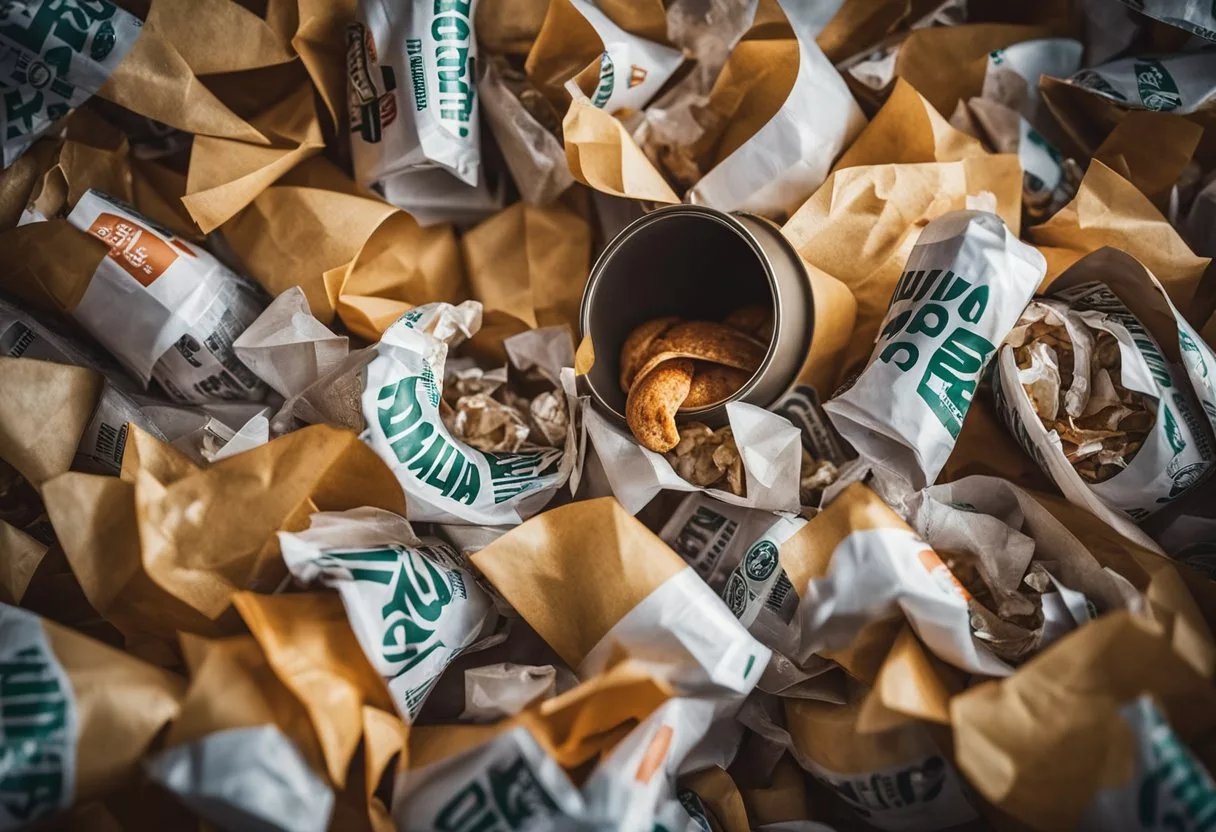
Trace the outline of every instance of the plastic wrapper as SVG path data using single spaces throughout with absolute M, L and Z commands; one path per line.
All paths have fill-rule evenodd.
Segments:
M 869 363 L 853 385 L 823 405 L 842 437 L 871 465 L 890 471 L 917 489 L 933 483 L 954 446 L 981 375 L 1044 275 L 1044 257 L 1014 236 L 997 215 L 968 211 L 948 214 L 927 225 L 910 255 L 895 291 Z
M 514 524 L 541 509 L 567 480 L 577 461 L 577 441 L 574 437 L 574 419 L 567 419 L 567 437 L 560 447 L 537 446 L 517 451 L 482 451 L 454 437 L 440 415 L 448 346 L 443 337 L 460 340 L 480 328 L 480 306 L 470 301 L 460 307 L 435 303 L 409 312 L 390 328 L 375 349 L 377 355 L 367 366 L 362 405 L 366 425 L 365 440 L 394 470 L 407 494 L 409 516 L 416 521 L 461 522 L 483 525 Z M 562 363 L 553 364 L 552 357 L 572 360 L 568 333 L 561 330 L 541 330 L 527 335 L 540 337 L 531 355 L 542 373 L 550 373 L 554 385 Z
M 0 85 L 5 89 L 5 105 L 0 127 L 3 131 L 2 162 L 5 169 L 37 139 L 51 130 L 61 118 L 99 92 L 140 36 L 143 21 L 107 0 L 99 2 L 62 4 L 51 0 L 29 0 L 6 5 L 0 15 L 0 43 L 4 56 L 0 63 Z
M 72 225 L 106 243 L 110 248 L 71 314 L 77 322 L 110 351 L 143 384 L 154 378 L 171 398 L 183 402 L 201 402 L 218 399 L 262 399 L 267 387 L 238 360 L 231 344 L 257 317 L 266 303 L 259 289 L 206 253 L 97 192 L 89 191 L 79 200 L 67 218 Z
M 1031 305 L 1027 315 L 1044 314 L 1040 323 L 1017 327 L 1000 353 L 994 391 L 1003 420 L 1069 499 L 1091 510 L 1118 528 L 1127 523 L 1118 514 L 1139 522 L 1207 477 L 1213 462 L 1211 368 L 1216 367 L 1216 358 L 1185 320 L 1180 317 L 1153 277 L 1141 265 L 1124 253 L 1107 248 L 1081 260 L 1051 287 L 1051 300 Z M 1059 338 L 1054 348 L 1047 341 Z
M 342 513 L 313 514 L 308 530 L 296 533 L 280 532 L 279 541 L 286 564 L 296 578 L 304 584 L 319 583 L 337 588 L 367 658 L 387 680 L 402 719 L 412 723 L 437 679 L 449 663 L 484 632 L 492 631 L 497 616 L 493 604 L 463 565 L 463 557 L 447 544 L 433 538 L 425 541 L 415 536 L 408 522 L 390 512 L 366 507 Z
M 0 604 L 0 626 L 3 661 L 0 665 L 0 720 L 6 761 L 4 798 L 0 803 L 0 829 L 19 829 L 77 801 L 100 798 L 135 779 L 140 759 L 166 724 L 177 716 L 186 685 L 179 677 L 23 610 Z
M 347 30 L 350 122 L 356 177 L 363 186 L 379 185 L 387 191 L 396 176 L 439 167 L 470 188 L 478 186 L 481 176 L 476 76 L 477 42 L 473 27 L 476 2 L 447 2 L 436 8 L 423 0 L 403 4 L 372 0 L 364 0 L 358 4 L 358 21 Z

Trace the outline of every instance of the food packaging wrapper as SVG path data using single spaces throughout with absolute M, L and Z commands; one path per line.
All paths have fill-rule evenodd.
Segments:
M 530 81 L 556 101 L 563 101 L 565 83 L 575 77 L 593 105 L 611 114 L 621 110 L 640 111 L 684 61 L 683 54 L 667 45 L 657 43 L 619 26 L 606 12 L 590 0 L 556 0 L 550 4 L 543 24 L 528 56 L 526 68 Z M 638 3 L 643 8 L 649 3 Z
M 730 706 L 753 688 L 768 661 L 769 651 L 748 634 L 713 591 L 672 550 L 611 498 L 599 498 L 548 510 L 496 540 L 472 556 L 473 563 L 515 609 L 583 679 L 600 671 L 622 650 L 637 659 L 654 663 L 678 693 L 704 696 Z M 555 596 L 547 588 L 559 580 L 564 590 Z
M 0 802 L 0 829 L 19 829 L 75 802 L 102 797 L 135 778 L 140 760 L 165 725 L 177 716 L 185 688 L 184 679 L 21 609 L 0 604 L 0 626 L 3 660 L 0 664 L 0 724 L 4 725 L 1 742 L 6 762 L 4 797 Z
M 957 763 L 978 792 L 1007 814 L 1035 829 L 1154 828 L 1163 817 L 1198 818 L 1210 813 L 1211 779 L 1184 746 L 1212 730 L 1213 696 L 1211 684 L 1166 647 L 1161 626 L 1128 612 L 1115 612 L 1082 627 L 1043 652 L 1005 680 L 977 685 L 950 702 Z
M 861 712 L 860 699 L 844 705 L 803 700 L 784 700 L 786 719 L 795 757 L 803 767 L 844 801 L 860 819 L 874 827 L 893 832 L 911 832 L 941 829 L 977 820 L 978 812 L 962 778 L 922 723 L 910 722 L 880 733 L 864 733 L 857 728 Z
M 1164 23 L 1181 28 L 1209 41 L 1216 40 L 1216 13 L 1206 4 L 1192 0 L 1123 0 L 1125 5 Z
M 557 691 L 557 669 L 552 665 L 537 666 L 502 663 L 464 670 L 465 706 L 460 719 L 477 722 L 493 721 L 503 717 L 513 716 L 535 701 L 552 698 Z
M 454 437 L 440 414 L 448 346 L 444 336 L 458 341 L 473 334 L 480 327 L 481 308 L 473 301 L 454 307 L 448 304 L 432 304 L 412 310 L 394 324 L 375 347 L 375 357 L 367 367 L 362 403 L 366 442 L 392 467 L 407 495 L 408 514 L 414 521 L 461 522 L 482 525 L 515 524 L 543 508 L 568 479 L 578 460 L 573 418 L 567 420 L 565 441 L 559 445 L 493 452 L 479 450 Z M 537 331 L 544 345 L 536 345 L 540 368 L 556 383 L 562 364 L 552 362 L 552 355 L 572 361 L 568 331 L 551 329 Z
M 799 485 L 802 461 L 801 431 L 780 415 L 746 403 L 733 402 L 726 405 L 728 419 L 741 461 L 746 484 L 744 497 L 725 489 L 697 486 L 680 476 L 666 457 L 641 446 L 632 435 L 592 409 L 585 409 L 583 420 L 589 438 L 603 467 L 614 495 L 629 512 L 637 513 L 661 490 L 703 491 L 725 502 L 745 507 L 796 512 L 799 507 Z
M 477 187 L 481 174 L 476 76 L 477 46 L 473 22 L 477 0 L 455 0 L 435 6 L 423 0 L 402 4 L 373 0 L 362 0 L 358 6 L 358 19 L 347 31 L 350 112 L 352 149 L 358 182 L 367 187 L 379 184 L 386 189 L 396 175 L 439 167 L 469 187 Z
M 994 388 L 1000 413 L 1026 451 L 1036 458 L 1068 498 L 1121 529 L 1128 524 L 1118 514 L 1140 521 L 1205 478 L 1213 463 L 1213 374 L 1216 358 L 1194 329 L 1181 317 L 1151 273 L 1129 255 L 1107 247 L 1083 258 L 1051 286 L 1051 297 L 1061 302 L 1060 313 L 1084 323 L 1072 325 L 1079 337 L 1073 345 L 1073 361 L 1085 361 L 1091 369 L 1057 388 L 1069 401 L 1065 412 L 1069 420 L 1099 406 L 1114 393 L 1093 363 L 1101 360 L 1085 336 L 1096 330 L 1112 335 L 1120 358 L 1120 374 L 1124 388 L 1147 396 L 1147 413 L 1152 423 L 1126 435 L 1129 440 L 1144 436 L 1141 446 L 1114 447 L 1111 463 L 1122 468 L 1106 478 L 1099 468 L 1097 481 L 1083 479 L 1065 455 L 1058 429 L 1048 432 L 1024 385 L 1050 392 L 1052 371 L 1047 353 L 1037 362 L 1041 367 L 1020 370 L 1012 343 L 1001 347 Z M 1069 440 L 1107 435 L 1083 431 Z M 1030 373 L 1047 373 L 1040 382 L 1033 382 Z M 1098 461 L 1105 465 L 1108 460 L 1099 452 Z M 1110 441 L 1120 440 L 1116 430 Z
M 35 0 L 6 6 L 0 17 L 4 58 L 0 65 L 0 82 L 6 90 L 4 111 L 0 120 L 3 131 L 2 166 L 6 168 L 38 138 L 50 131 L 61 119 L 100 90 L 139 38 L 144 21 L 106 0 L 63 8 L 53 0 Z
M 307 584 L 323 584 L 339 590 L 352 627 L 369 661 L 386 679 L 402 719 L 413 722 L 435 682 L 450 662 L 475 641 L 483 629 L 492 629 L 497 616 L 493 604 L 463 564 L 463 556 L 449 545 L 436 539 L 419 540 L 406 520 L 381 509 L 363 508 L 340 513 L 314 513 L 307 531 L 278 533 L 285 562 L 298 581 Z
M 1216 91 L 1214 80 L 1206 70 L 1206 50 L 1163 56 L 1140 56 L 1116 60 L 1102 65 L 1081 70 L 1068 78 L 1068 82 L 1130 108 L 1186 114 L 1204 109 Z
M 894 292 L 869 364 L 851 387 L 825 403 L 824 408 L 843 438 L 850 442 L 866 460 L 920 489 L 934 482 L 953 448 L 981 375 L 1043 277 L 1045 265 L 1041 254 L 1015 237 L 998 216 L 984 212 L 968 211 L 948 214 L 929 223 L 922 232 Z
M 260 291 L 250 282 L 228 269 L 206 251 L 195 247 L 99 193 L 91 190 L 78 201 L 68 218 L 71 225 L 107 244 L 109 250 L 71 311 L 74 318 L 145 385 L 153 378 L 175 401 L 198 402 L 216 399 L 261 399 L 267 389 L 236 357 L 231 343 L 260 313 L 264 304 Z

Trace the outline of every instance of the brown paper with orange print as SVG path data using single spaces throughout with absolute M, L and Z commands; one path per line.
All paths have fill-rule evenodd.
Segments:
M 934 217 L 968 207 L 970 199 L 995 200 L 995 210 L 1016 233 L 1020 224 L 1022 171 L 1016 156 L 979 154 L 973 141 L 941 123 L 939 115 L 909 87 L 897 86 L 889 114 L 880 111 L 822 186 L 781 229 L 806 261 L 847 286 L 857 300 L 857 320 L 834 381 L 839 384 L 868 358 L 895 285 L 921 229 Z M 932 153 L 943 158 L 917 158 L 912 152 Z M 894 150 L 896 163 L 879 160 Z M 906 130 L 906 143 L 894 140 Z
M 1134 776 L 1134 735 L 1117 711 L 1143 694 L 1150 694 L 1184 744 L 1216 729 L 1216 690 L 1169 646 L 1163 627 L 1148 618 L 1121 611 L 1103 616 L 1062 638 L 1006 679 L 978 685 L 950 701 L 957 764 L 975 789 L 998 808 L 1036 830 L 1074 829 L 1099 788 L 1125 785 Z
M 473 563 L 523 618 L 571 667 L 577 668 L 592 649 L 620 619 L 661 584 L 688 566 L 663 541 L 622 508 L 614 498 L 607 497 L 570 504 L 545 511 L 514 529 L 472 556 Z

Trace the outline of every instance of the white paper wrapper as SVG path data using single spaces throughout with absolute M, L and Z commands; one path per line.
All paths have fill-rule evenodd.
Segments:
M 1121 0 L 1126 6 L 1170 25 L 1176 26 L 1208 40 L 1216 40 L 1216 9 L 1206 0 Z
M 781 4 L 799 42 L 799 69 L 793 88 L 777 113 L 747 141 L 705 175 L 686 195 L 686 201 L 729 211 L 747 211 L 774 218 L 787 217 L 823 183 L 835 159 L 864 126 L 865 118 L 842 78 L 816 45 L 817 19 L 816 4 L 787 0 Z
M 1041 76 L 1062 77 L 1070 76 L 1080 67 L 1083 48 L 1081 42 L 1068 38 L 1047 38 L 1019 42 L 990 53 L 980 98 L 1002 104 L 1017 111 L 1033 124 L 1043 129 L 1054 126 L 1050 116 L 1045 113 L 1039 94 L 1039 80 Z
M 1134 736 L 1134 773 L 1129 781 L 1097 790 L 1077 828 L 1086 832 L 1103 832 L 1114 829 L 1145 831 L 1172 828 L 1199 829 L 1211 823 L 1212 807 L 1216 802 L 1216 784 L 1204 766 L 1179 739 L 1150 697 L 1142 696 L 1120 709 L 1119 716 Z
M 934 482 L 952 450 L 982 373 L 1047 271 L 1043 255 L 1016 238 L 996 214 L 959 210 L 935 219 L 924 228 L 897 285 L 870 361 L 852 386 L 823 406 L 838 431 L 867 461 L 898 476 L 918 490 Z
M 683 56 L 678 50 L 638 37 L 619 27 L 590 0 L 570 0 L 571 4 L 596 31 L 604 47 L 596 89 L 590 99 L 592 104 L 612 114 L 622 109 L 641 110 L 683 62 Z
M 411 214 L 421 226 L 426 227 L 449 222 L 461 225 L 472 225 L 501 210 L 505 206 L 506 192 L 506 179 L 483 175 L 475 186 L 466 185 L 441 169 L 426 169 L 399 173 L 383 181 L 382 190 L 385 200 Z
M 1216 357 L 1169 302 L 1159 284 L 1133 259 L 1110 248 L 1086 257 L 1065 274 L 1069 279 L 1060 283 L 1052 296 L 1119 337 L 1124 386 L 1157 398 L 1156 420 L 1145 442 L 1124 470 L 1102 483 L 1088 483 L 1079 476 L 1064 455 L 1057 433 L 1046 431 L 1018 380 L 1018 370 L 1011 347 L 1001 347 L 993 387 L 999 413 L 1023 447 L 1036 459 L 1068 499 L 1107 521 L 1138 542 L 1144 536 L 1128 528 L 1127 518 L 1139 522 L 1206 478 L 1215 463 L 1212 432 L 1216 417 Z M 1112 290 L 1126 286 L 1131 286 L 1144 310 L 1152 313 L 1157 336 L 1173 338 L 1174 343 L 1160 343 Z M 1166 359 L 1165 353 L 1179 355 L 1181 366 Z
M 384 192 L 398 175 L 439 168 L 451 174 L 450 185 L 461 183 L 475 189 L 480 180 L 480 153 L 476 71 L 478 46 L 473 27 L 477 0 L 455 0 L 436 4 L 428 0 L 359 0 L 355 21 L 347 30 L 348 103 L 356 180 L 365 187 L 378 187 Z
M 1124 58 L 1077 72 L 1067 79 L 1068 83 L 1088 90 L 1132 109 L 1141 109 L 1186 114 L 1205 108 L 1216 93 L 1216 75 L 1211 71 L 1212 53 L 1210 48 L 1191 52 Z
M 613 493 L 628 512 L 637 514 L 660 490 L 700 491 L 733 505 L 767 510 L 797 512 L 799 507 L 799 479 L 801 464 L 801 433 L 780 415 L 744 403 L 729 403 L 727 407 L 728 419 L 742 458 L 746 480 L 746 496 L 740 497 L 725 490 L 698 487 L 681 478 L 664 457 L 643 447 L 629 434 L 589 408 L 584 410 L 583 419 L 587 433 L 603 465 Z
M 136 396 L 142 413 L 158 430 L 155 434 L 181 451 L 199 466 L 204 466 L 224 457 L 247 450 L 269 441 L 269 421 L 270 409 L 258 403 L 240 402 L 220 402 L 191 407 L 171 404 Z
M 472 721 L 491 721 L 516 714 L 535 701 L 552 697 L 556 692 L 557 669 L 551 665 L 538 666 L 501 663 L 464 670 L 465 707 L 460 719 Z
M 337 336 L 311 314 L 307 300 L 302 290 L 296 286 L 279 295 L 232 344 L 239 360 L 286 400 L 297 395 L 343 360 L 349 352 L 349 338 Z
M 406 770 L 399 776 L 394 794 L 393 816 L 398 829 L 525 829 L 533 831 L 571 829 L 573 820 L 585 816 L 585 805 L 582 797 L 558 763 L 548 756 L 525 727 L 516 727 L 495 737 L 487 743 L 421 769 Z
M 327 829 L 335 797 L 325 779 L 312 770 L 292 741 L 273 725 L 231 729 L 210 734 L 188 744 L 164 750 L 147 760 L 145 768 L 149 778 L 167 790 L 199 816 L 222 829 L 272 832 L 323 832 Z
M 461 331 L 466 337 L 480 328 L 480 305 L 471 301 L 456 307 L 443 303 L 424 306 L 408 312 L 385 332 L 366 371 L 366 387 L 362 395 L 362 410 L 366 426 L 363 438 L 391 467 L 405 490 L 409 515 L 414 521 L 459 522 L 480 525 L 515 525 L 542 508 L 565 483 L 577 463 L 576 419 L 570 419 L 564 446 L 511 453 L 482 452 L 454 438 L 441 420 L 439 411 L 448 345 L 442 338 L 445 332 Z M 568 330 L 552 328 L 529 335 L 550 342 L 569 341 Z M 546 368 L 548 374 L 557 379 L 561 365 Z M 576 403 L 568 397 L 567 405 L 572 412 Z
M 278 532 L 283 558 L 295 578 L 305 584 L 321 583 L 338 590 L 356 636 L 371 664 L 385 677 L 402 719 L 412 723 L 445 667 L 486 628 L 492 629 L 497 616 L 494 606 L 466 568 L 461 554 L 438 539 L 419 540 L 406 520 L 383 510 L 368 507 L 342 512 L 313 513 L 309 529 L 300 533 Z
M 1042 216 L 1035 216 L 1034 220 L 1041 220 L 1057 211 L 1075 195 L 1075 185 L 1067 179 L 1062 156 L 1058 149 L 1039 133 L 1023 115 L 1003 104 L 984 98 L 975 98 L 966 103 L 971 115 L 982 128 L 996 152 L 1016 154 L 1022 166 L 1024 177 L 1024 189 L 1028 209 L 1045 202 L 1046 210 Z
M 80 720 L 71 682 L 53 651 L 37 615 L 0 603 L 0 758 L 5 760 L 3 798 L 0 802 L 0 829 L 6 832 L 27 827 L 30 823 L 71 805 L 75 797 L 76 773 Z M 41 719 L 31 719 L 32 705 Z
M 111 253 L 101 261 L 72 317 L 146 386 L 152 378 L 176 401 L 194 403 L 218 400 L 261 400 L 268 388 L 236 357 L 232 344 L 257 317 L 266 304 L 262 292 L 253 283 L 224 266 L 208 252 L 181 239 L 100 192 L 90 190 L 81 197 L 67 219 L 72 225 L 110 245 Z
M 529 204 L 541 206 L 551 203 L 574 182 L 561 141 L 529 113 L 502 80 L 499 65 L 493 60 L 486 65 L 486 71 L 479 84 L 483 112 L 499 146 L 512 178 L 518 187 L 523 200 Z
M 143 21 L 106 0 L 64 3 L 59 0 L 23 0 L 0 5 L 0 85 L 4 90 L 0 120 L 2 163 L 5 168 L 73 109 L 92 97 L 105 83 L 134 44 L 142 29 Z

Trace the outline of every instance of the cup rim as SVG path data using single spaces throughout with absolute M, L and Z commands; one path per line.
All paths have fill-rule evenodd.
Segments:
M 742 386 L 729 397 L 700 408 L 680 411 L 676 418 L 686 419 L 702 415 L 743 399 L 755 389 L 776 358 L 781 332 L 781 309 L 786 299 L 782 296 L 780 284 L 768 256 L 749 229 L 730 213 L 702 205 L 680 204 L 661 207 L 636 219 L 619 232 L 600 254 L 593 265 L 581 300 L 579 317 L 580 339 L 589 337 L 590 311 L 595 294 L 604 272 L 615 254 L 638 230 L 669 215 L 690 215 L 716 222 L 733 232 L 747 244 L 762 267 L 771 294 L 773 318 L 773 331 L 768 343 L 765 355 L 756 370 Z M 586 383 L 596 405 L 622 423 L 626 422 L 626 416 L 608 404 L 588 375 Z

